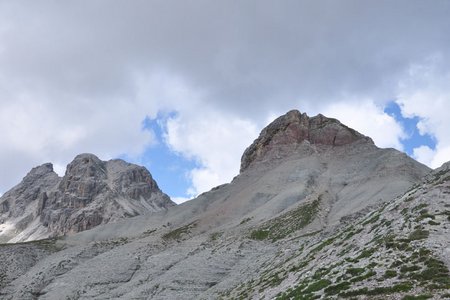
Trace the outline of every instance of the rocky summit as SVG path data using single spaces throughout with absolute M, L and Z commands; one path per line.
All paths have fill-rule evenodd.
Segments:
M 373 144 L 371 139 L 342 124 L 337 119 L 328 118 L 320 114 L 311 118 L 305 113 L 301 113 L 297 110 L 293 110 L 278 118 L 265 128 L 251 146 L 247 148 L 243 155 L 241 163 L 241 172 L 253 163 L 265 160 L 271 160 L 292 154 L 302 144 L 313 144 L 318 146 L 327 147 L 341 146 L 350 144 L 356 141 L 361 141 Z
M 70 234 L 93 228 L 98 225 L 114 221 L 119 219 L 162 210 L 174 205 L 167 195 L 162 193 L 148 171 L 143 167 L 127 163 L 121 160 L 102 161 L 93 154 L 80 154 L 67 167 L 65 175 L 61 178 L 53 171 L 53 166 L 49 163 L 32 169 L 18 185 L 3 195 L 0 199 L 0 239 L 9 242 L 27 241 Z
M 34 202 L 41 222 L 48 227 L 65 224 L 67 234 L 58 238 L 37 240 L 25 243 L 5 244 L 0 247 L 0 294 L 2 299 L 307 299 L 444 299 L 450 298 L 450 234 L 450 168 L 448 163 L 434 171 L 394 149 L 380 149 L 367 137 L 333 119 L 322 116 L 309 117 L 297 111 L 291 111 L 267 126 L 243 155 L 240 174 L 230 183 L 219 186 L 186 203 L 147 215 L 138 215 L 132 218 L 118 218 L 116 222 L 105 222 L 89 229 L 94 220 L 70 223 L 77 218 L 64 216 L 65 209 L 75 212 L 91 206 L 93 211 L 109 212 L 105 202 L 89 195 L 102 195 L 99 199 L 109 199 L 118 194 L 129 199 L 144 198 L 150 190 L 143 183 L 149 178 L 124 167 L 126 162 L 113 161 L 105 163 L 85 155 L 78 157 L 74 166 L 69 166 L 65 179 L 58 179 L 47 166 L 2 197 L 2 209 L 5 222 L 23 215 Z M 49 191 L 43 196 L 44 189 L 30 188 L 37 182 L 45 183 Z

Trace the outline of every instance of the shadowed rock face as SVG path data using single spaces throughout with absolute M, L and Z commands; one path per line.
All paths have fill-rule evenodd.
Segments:
M 61 182 L 58 188 L 67 198 L 65 202 L 69 202 L 69 206 L 81 207 L 86 205 L 85 201 L 90 201 L 94 195 L 98 194 L 101 190 L 105 188 L 107 176 L 105 164 L 95 156 L 90 154 L 83 154 L 78 156 L 68 165 L 66 173 Z
M 68 166 L 65 175 L 60 179 L 54 171 L 51 164 L 45 164 L 32 170 L 21 183 L 3 196 L 0 200 L 0 218 L 1 223 L 10 222 L 15 233 L 0 231 L 0 238 L 9 241 L 11 237 L 19 236 L 11 241 L 30 240 L 43 237 L 61 235 L 83 231 L 105 223 L 125 217 L 135 216 L 140 214 L 164 210 L 175 204 L 161 191 L 149 172 L 143 167 L 127 163 L 121 160 L 102 161 L 93 154 L 79 154 Z
M 241 160 L 241 172 L 248 168 L 252 163 L 263 160 L 280 158 L 290 155 L 297 149 L 299 145 L 305 142 L 314 145 L 328 146 L 330 147 L 347 145 L 357 141 L 362 141 L 373 144 L 371 139 L 342 124 L 337 119 L 328 118 L 320 114 L 312 118 L 308 117 L 306 113 L 301 114 L 298 110 L 292 110 L 277 119 L 263 129 L 259 137 L 245 151 Z M 308 152 L 307 148 L 300 150 Z
M 0 219 L 2 222 L 7 218 L 14 218 L 23 215 L 28 205 L 33 202 L 44 197 L 45 191 L 54 187 L 58 183 L 59 178 L 53 170 L 52 164 L 47 163 L 40 166 L 33 168 L 24 178 L 21 183 L 3 195 L 0 199 L 0 215 L 3 217 Z
M 47 201 L 42 203 L 39 207 L 42 212 L 40 218 L 41 222 L 53 232 L 59 235 L 67 233 L 73 233 L 90 229 L 100 224 L 126 216 L 134 216 L 147 212 L 152 212 L 166 209 L 174 204 L 159 188 L 149 173 L 145 168 L 130 164 L 120 160 L 115 160 L 104 162 L 91 154 L 80 154 L 68 165 L 67 170 L 56 191 L 51 193 Z
M 111 179 L 111 182 L 114 189 L 125 194 L 132 199 L 138 200 L 142 197 L 146 198 L 150 198 L 155 191 L 159 191 L 159 188 L 156 182 L 146 168 L 133 165 L 127 163 L 122 160 L 113 160 L 108 162 L 106 166 L 107 168 L 108 175 Z

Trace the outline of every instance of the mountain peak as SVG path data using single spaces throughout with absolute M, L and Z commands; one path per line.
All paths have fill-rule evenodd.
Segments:
M 262 130 L 258 138 L 245 151 L 241 160 L 241 172 L 243 171 L 255 161 L 264 160 L 268 154 L 272 153 L 276 157 L 292 154 L 300 144 L 307 142 L 312 145 L 337 146 L 342 146 L 360 140 L 373 144 L 371 139 L 346 126 L 336 119 L 328 118 L 321 114 L 310 118 L 306 113 L 302 113 L 297 110 L 292 110 L 278 118 Z
M 38 178 L 36 177 L 41 177 L 49 173 L 54 173 L 53 166 L 51 163 L 46 163 L 39 166 L 32 168 L 25 178 L 29 177 Z
M 90 229 L 98 225 L 116 221 L 123 218 L 165 210 L 170 207 L 175 205 L 166 194 L 161 191 L 148 170 L 144 167 L 117 160 L 103 161 L 93 154 L 85 153 L 76 156 L 68 165 L 64 176 L 60 178 L 53 170 L 53 165 L 49 163 L 33 168 L 24 178 L 22 182 L 0 197 L 0 242 L 14 242 L 30 240 L 73 233 Z M 10 225 L 1 227 L 6 222 Z
M 104 162 L 102 161 L 96 156 L 94 154 L 84 153 L 85 154 L 80 154 L 76 156 L 72 162 L 67 166 L 65 177 L 69 179 L 78 178 L 88 177 L 105 178 L 105 169 Z

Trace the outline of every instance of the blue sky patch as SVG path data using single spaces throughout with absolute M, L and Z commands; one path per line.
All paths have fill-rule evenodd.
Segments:
M 168 114 L 159 114 L 156 119 L 146 118 L 143 122 L 143 129 L 152 131 L 154 133 L 157 143 L 147 148 L 143 154 L 139 163 L 147 168 L 150 172 L 162 191 L 166 193 L 171 197 L 187 197 L 187 190 L 191 185 L 191 181 L 189 177 L 189 171 L 199 166 L 194 160 L 190 160 L 175 152 L 167 146 L 164 140 L 164 125 L 168 119 L 176 116 L 176 113 L 170 113 Z
M 412 118 L 407 118 L 402 115 L 400 106 L 396 102 L 392 101 L 385 107 L 384 112 L 395 118 L 396 121 L 400 123 L 407 135 L 406 139 L 401 139 L 401 142 L 403 145 L 406 153 L 411 156 L 413 153 L 413 149 L 423 145 L 429 146 L 431 149 L 435 149 L 436 143 L 435 139 L 431 136 L 427 134 L 425 135 L 421 135 L 417 127 L 417 124 L 420 120 L 420 118 L 416 116 Z

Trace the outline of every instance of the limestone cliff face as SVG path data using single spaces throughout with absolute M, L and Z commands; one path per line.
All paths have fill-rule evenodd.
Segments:
M 22 182 L 4 194 L 0 199 L 0 242 L 6 242 L 15 237 L 17 233 L 26 229 L 36 218 L 39 213 L 36 204 L 47 198 L 47 192 L 55 188 L 60 180 L 58 176 L 53 170 L 53 165 L 48 163 L 34 168 L 23 178 Z
M 328 118 L 320 114 L 311 118 L 305 113 L 301 113 L 297 110 L 292 110 L 275 120 L 263 129 L 259 137 L 247 148 L 242 157 L 241 162 L 241 172 L 255 162 L 274 159 L 290 155 L 302 144 L 315 145 L 329 147 L 341 146 L 360 141 L 373 144 L 371 139 L 342 124 L 337 119 Z M 298 151 L 307 151 L 307 148 Z
M 32 170 L 21 183 L 3 196 L 0 200 L 0 213 L 3 230 L 0 234 L 1 240 L 14 241 L 31 240 L 44 237 L 62 235 L 83 231 L 99 225 L 127 217 L 164 210 L 175 204 L 161 191 L 149 172 L 145 168 L 120 160 L 102 161 L 93 154 L 80 154 L 68 166 L 64 177 L 60 178 L 55 173 L 51 164 L 45 164 Z
M 1 197 L 0 208 L 0 213 L 4 218 L 13 217 L 17 217 L 23 215 L 28 205 L 33 202 L 44 197 L 45 191 L 50 189 L 57 185 L 59 179 L 57 175 L 53 170 L 53 166 L 48 163 L 34 168 L 23 178 L 22 182 L 6 193 Z

